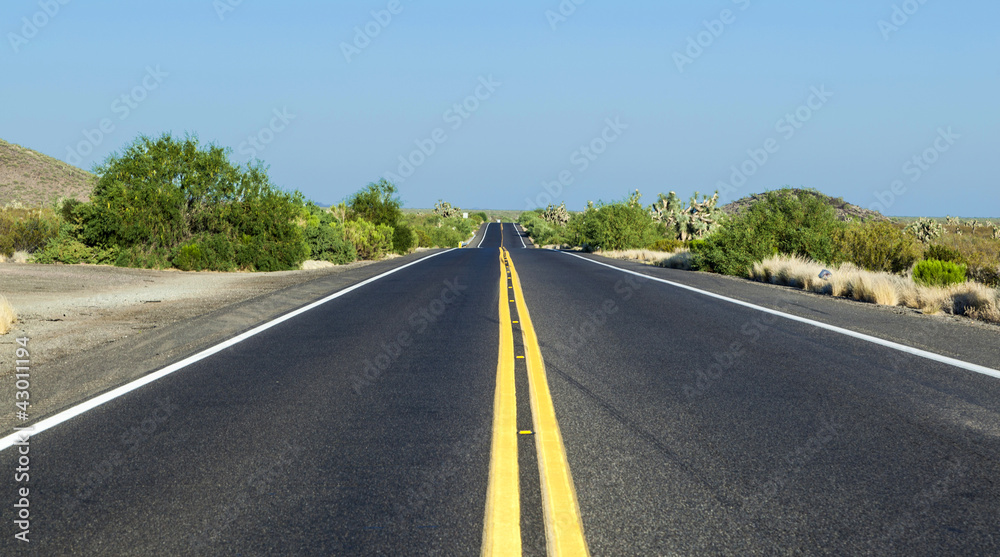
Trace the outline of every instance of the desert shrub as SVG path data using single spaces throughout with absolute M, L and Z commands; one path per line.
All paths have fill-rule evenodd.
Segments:
M 392 242 L 393 228 L 384 224 L 376 225 L 363 219 L 359 219 L 345 223 L 345 238 L 353 244 L 360 259 L 368 260 L 379 259 L 393 249 Z
M 105 249 L 91 247 L 79 241 L 72 232 L 72 227 L 64 226 L 58 235 L 47 242 L 43 247 L 32 254 L 30 262 L 48 264 L 54 263 L 75 264 L 81 263 L 100 264 L 114 264 L 119 254 L 116 248 Z
M 650 244 L 647 248 L 648 249 L 656 251 L 668 252 L 672 252 L 685 247 L 685 243 L 679 240 L 667 238 L 661 238 Z
M 921 285 L 930 286 L 945 286 L 962 283 L 966 281 L 966 266 L 948 261 L 942 261 L 934 259 L 927 259 L 917 263 L 913 270 L 913 275 L 914 281 Z
M 233 269 L 235 258 L 235 250 L 231 241 L 223 235 L 215 234 L 193 239 L 178 247 L 171 259 L 173 266 L 184 271 L 200 271 L 204 270 L 219 271 L 229 271 Z
M 695 268 L 724 274 L 745 276 L 753 264 L 778 254 L 798 255 L 821 261 L 835 260 L 836 250 L 834 235 L 842 227 L 832 207 L 808 190 L 778 190 L 766 194 L 750 207 L 729 219 L 721 228 L 702 242 L 692 242 L 691 247 Z
M 967 278 L 985 285 L 996 287 L 1000 287 L 1000 242 L 985 234 L 975 236 L 971 234 L 945 234 L 938 243 L 958 251 L 961 255 L 961 263 L 967 264 Z
M 538 245 L 542 245 L 561 244 L 566 243 L 565 236 L 566 227 L 561 225 L 554 224 L 546 219 L 543 215 L 535 211 L 521 213 L 519 217 L 518 222 L 525 230 L 534 243 Z
M 400 221 L 393 227 L 392 244 L 392 248 L 394 252 L 401 255 L 405 255 L 414 249 L 417 245 L 418 239 L 414 230 L 404 221 Z
M 837 232 L 835 237 L 838 250 L 838 259 L 850 262 L 863 269 L 900 274 L 908 271 L 915 261 L 920 258 L 920 252 L 915 238 L 888 222 L 882 221 L 870 221 L 863 223 L 854 223 Z
M 474 218 L 478 220 L 480 224 L 488 221 L 489 219 L 488 215 L 484 212 L 478 212 L 471 215 L 470 214 L 470 218 Z
M 942 261 L 947 261 L 957 263 L 963 263 L 964 259 L 961 253 L 957 250 L 944 245 L 934 244 L 935 245 L 930 245 L 924 255 L 924 259 L 932 259 Z
M 377 226 L 381 225 L 394 226 L 404 217 L 401 209 L 402 203 L 396 195 L 398 190 L 392 183 L 382 178 L 379 182 L 370 184 L 350 197 L 347 204 L 350 215 L 349 220 L 364 220 Z
M 418 242 L 418 247 L 433 247 L 434 245 L 433 241 L 427 231 L 418 228 L 415 232 L 417 236 Z
M 647 211 L 640 204 L 627 202 L 616 202 L 588 208 L 579 219 L 571 219 L 570 223 L 578 232 L 577 241 L 590 249 L 613 250 L 622 250 L 642 248 L 663 236 L 663 225 L 658 226 L 651 220 Z
M 168 134 L 156 139 L 141 136 L 120 154 L 111 155 L 97 170 L 99 178 L 89 202 L 70 207 L 67 212 L 80 227 L 76 237 L 88 246 L 120 249 L 116 263 L 122 265 L 159 267 L 171 260 L 178 248 L 198 237 L 223 235 L 234 248 L 232 261 L 214 266 L 255 270 L 280 270 L 297 268 L 306 255 L 306 246 L 296 222 L 303 205 L 301 194 L 284 192 L 274 187 L 261 164 L 243 168 L 230 163 L 226 149 L 212 145 L 203 148 L 196 139 L 175 140 Z
M 9 257 L 16 251 L 23 251 L 31 253 L 41 248 L 51 239 L 58 236 L 62 219 L 56 211 L 49 209 L 7 208 L 0 210 L 0 254 Z
M 336 264 L 347 264 L 357 260 L 357 253 L 354 245 L 345 238 L 344 228 L 333 214 L 313 204 L 308 204 L 306 210 L 308 214 L 302 234 L 309 249 L 309 258 L 326 261 Z

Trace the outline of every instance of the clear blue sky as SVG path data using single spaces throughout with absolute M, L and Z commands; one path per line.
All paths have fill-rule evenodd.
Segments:
M 812 2 L 729 0 L 674 2 L 586 0 L 580 4 L 560 0 L 378 1 L 345 2 L 237 0 L 160 2 L 7 0 L 3 7 L 1 137 L 89 169 L 140 134 L 196 133 L 201 140 L 233 148 L 233 158 L 245 163 L 254 151 L 269 167 L 274 183 L 325 204 L 336 202 L 368 183 L 392 172 L 407 207 L 430 207 L 439 197 L 465 208 L 520 208 L 550 200 L 543 183 L 573 210 L 591 200 L 618 200 L 637 187 L 651 203 L 659 192 L 677 191 L 682 197 L 726 187 L 725 199 L 789 185 L 815 188 L 866 207 L 881 202 L 889 215 L 1000 216 L 1000 59 L 1000 4 L 983 0 L 848 0 Z M 401 169 L 400 156 L 418 163 Z M 733 175 L 743 165 L 752 175 Z M 356 36 L 367 27 L 374 38 Z

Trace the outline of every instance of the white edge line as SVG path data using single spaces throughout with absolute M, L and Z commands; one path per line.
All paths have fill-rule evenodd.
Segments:
M 526 245 L 523 238 L 523 234 L 519 233 L 519 240 L 520 238 L 522 244 L 522 248 L 526 249 Z M 518 231 L 518 227 L 519 225 L 515 223 L 514 225 L 515 231 Z M 521 227 L 522 229 L 522 233 L 523 231 L 523 227 Z
M 592 263 L 694 292 L 759 311 L 817 327 L 900 351 L 906 353 L 996 378 L 1000 378 L 1000 370 L 995 369 L 945 356 L 843 328 L 746 302 L 664 279 L 640 273 L 566 252 L 560 252 Z
M 491 223 L 487 222 L 484 230 L 483 235 L 478 245 L 477 244 L 477 248 L 480 248 L 487 234 L 489 227 Z
M 279 324 L 364 286 L 408 267 L 454 250 L 447 249 L 390 270 L 338 291 L 326 297 L 290 312 L 202 351 L 98 396 L 85 401 L 38 422 L 22 431 L 0 438 L 0 451 L 6 450 L 19 441 L 47 430 L 159 379 L 241 342 Z

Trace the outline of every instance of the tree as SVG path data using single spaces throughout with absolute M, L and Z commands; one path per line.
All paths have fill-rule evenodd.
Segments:
M 363 189 L 352 195 L 347 203 L 351 220 L 363 219 L 374 225 L 386 225 L 394 228 L 402 218 L 402 202 L 396 195 L 398 191 L 395 185 L 384 178 L 375 183 L 371 183 Z
M 116 263 L 123 265 L 162 266 L 186 248 L 183 259 L 188 262 L 193 254 L 207 252 L 199 243 L 206 242 L 214 246 L 213 253 L 223 253 L 223 258 L 204 268 L 226 269 L 234 266 L 259 270 L 277 270 L 296 268 L 306 256 L 306 248 L 299 227 L 294 223 L 304 205 L 301 194 L 282 191 L 271 183 L 264 167 L 260 163 L 243 168 L 229 162 L 229 150 L 213 145 L 201 146 L 196 137 L 187 136 L 183 141 L 165 134 L 155 139 L 142 135 L 120 153 L 112 154 L 96 171 L 99 178 L 89 202 L 72 208 L 73 217 L 79 224 L 78 237 L 88 246 L 119 249 L 122 255 Z

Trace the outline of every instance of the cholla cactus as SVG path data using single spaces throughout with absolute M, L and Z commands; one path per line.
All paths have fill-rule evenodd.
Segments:
M 570 216 L 563 202 L 560 206 L 556 207 L 549 205 L 541 215 L 542 219 L 554 225 L 561 226 L 565 226 L 570 221 Z
M 992 231 L 992 238 L 995 240 L 1000 240 L 1000 227 L 998 227 L 995 223 L 991 223 Z
M 961 224 L 961 220 L 955 217 L 947 216 L 946 219 L 948 225 L 956 226 L 960 226 Z
M 969 221 L 968 225 L 971 227 L 971 231 L 974 236 L 976 230 L 981 224 L 978 220 L 974 219 L 970 221 Z
M 439 200 L 439 202 L 435 204 L 434 213 L 444 218 L 448 218 L 453 217 L 458 215 L 461 209 L 457 207 L 453 207 L 450 203 Z
M 722 216 L 722 210 L 716 207 L 719 197 L 717 192 L 711 197 L 703 196 L 700 202 L 698 191 L 691 199 L 687 207 L 672 190 L 667 196 L 660 194 L 656 203 L 650 206 L 649 210 L 652 220 L 665 224 L 668 230 L 673 232 L 676 238 L 683 241 L 702 238 L 706 236 L 718 226 Z
M 640 200 L 642 195 L 637 188 L 634 193 L 630 195 L 627 201 L 627 205 L 631 207 L 642 207 Z
M 904 231 L 913 235 L 922 243 L 926 244 L 939 237 L 943 234 L 943 225 L 928 218 L 919 218 L 906 227 Z

